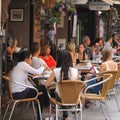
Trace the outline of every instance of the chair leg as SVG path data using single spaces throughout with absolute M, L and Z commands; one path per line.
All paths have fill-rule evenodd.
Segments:
M 21 104 L 23 105 L 20 107 L 20 109 L 18 113 L 21 114 L 25 104 L 25 102 Z
M 37 120 L 37 117 L 35 109 L 34 101 L 32 101 L 32 105 L 35 118 Z
M 40 104 L 39 100 L 34 100 L 37 102 L 39 114 L 40 116 L 40 120 L 42 120 L 42 116 L 41 111 Z
M 118 101 L 116 94 L 117 93 L 114 94 L 116 103 L 119 111 L 120 113 L 120 107 Z
M 80 116 L 81 120 L 82 120 L 83 116 L 81 115 L 83 115 L 82 110 L 82 105 L 80 105 Z
M 108 98 L 110 101 L 111 97 L 110 99 L 110 94 L 108 94 Z
M 30 102 L 30 100 L 27 104 L 26 108 L 29 108 Z
M 51 114 L 51 112 L 52 106 L 50 102 L 49 111 L 49 120 L 50 120 Z
M 58 120 L 58 106 L 56 104 L 56 120 Z
M 77 111 L 75 111 L 75 116 L 76 120 L 77 120 Z M 77 105 L 76 104 L 75 109 L 77 109 Z
M 104 102 L 106 101 L 100 101 L 102 109 L 104 116 L 105 120 L 108 120 L 106 116 L 106 113 L 103 107 L 105 107 L 105 105 L 108 111 L 108 107 L 106 103 Z M 108 112 L 107 115 L 109 119 L 110 120 L 111 120 L 111 118 Z
M 5 118 L 7 114 L 10 104 L 10 102 L 9 102 L 5 111 L 5 113 L 3 117 L 3 120 L 5 120 Z
M 14 102 L 11 112 L 9 118 L 9 120 L 11 120 L 12 115 L 15 108 L 15 106 L 17 102 L 18 101 Z

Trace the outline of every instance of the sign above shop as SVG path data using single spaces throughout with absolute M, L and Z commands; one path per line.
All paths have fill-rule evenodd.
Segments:
M 120 0 L 113 0 L 113 4 L 120 4 Z
M 113 4 L 113 0 L 101 0 L 108 4 L 112 5 Z
M 110 9 L 110 5 L 104 2 L 89 2 L 89 9 L 92 10 L 109 10 Z
M 72 0 L 72 3 L 75 4 L 85 4 L 89 1 L 87 0 Z

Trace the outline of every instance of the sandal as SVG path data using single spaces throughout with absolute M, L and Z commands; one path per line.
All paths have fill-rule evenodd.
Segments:
M 90 106 L 90 105 L 94 104 L 92 102 L 88 101 L 86 101 L 85 104 L 85 108 L 89 108 Z

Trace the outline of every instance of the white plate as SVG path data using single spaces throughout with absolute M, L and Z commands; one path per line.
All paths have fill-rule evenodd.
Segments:
M 42 76 L 44 77 L 49 77 L 50 75 L 49 74 L 45 74 L 45 75 Z

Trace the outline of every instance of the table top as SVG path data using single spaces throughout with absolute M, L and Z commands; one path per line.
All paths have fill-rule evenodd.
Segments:
M 90 66 L 85 65 L 87 66 L 82 66 L 78 65 L 74 67 L 77 68 L 79 70 L 90 70 Z
M 31 77 L 34 79 L 46 79 L 50 77 L 50 74 L 45 74 L 47 75 L 43 74 L 45 75 L 39 75 Z
M 74 67 L 77 69 L 81 71 L 82 72 L 89 73 L 91 71 L 91 67 L 93 66 L 95 70 L 95 72 L 96 70 L 98 74 L 99 70 L 100 66 L 98 65 L 96 66 L 95 64 L 95 66 L 91 64 L 91 65 L 84 65 L 84 66 L 80 64 L 78 64 Z

